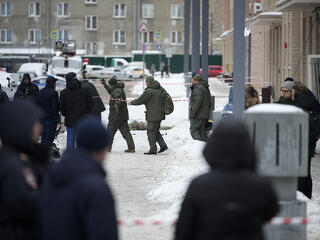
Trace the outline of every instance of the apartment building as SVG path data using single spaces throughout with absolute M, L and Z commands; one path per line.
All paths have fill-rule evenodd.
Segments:
M 252 81 L 260 80 L 261 84 L 274 86 L 274 99 L 278 99 L 280 94 L 280 86 L 284 79 L 289 76 L 307 85 L 316 94 L 319 99 L 320 95 L 320 84 L 319 80 L 320 72 L 320 11 L 316 10 L 320 5 L 320 0 L 265 0 L 261 2 L 261 11 L 256 15 L 248 15 L 246 22 L 246 28 L 251 30 L 251 45 L 247 47 L 247 51 L 250 55 L 251 59 L 250 67 L 251 71 L 249 75 Z M 224 44 L 224 65 L 232 71 L 233 46 L 232 21 L 232 16 L 233 10 L 232 5 L 232 1 L 225 0 L 225 31 L 222 36 Z
M 173 53 L 183 54 L 184 34 L 184 0 L 176 0 L 161 1 L 157 0 L 22 0 L 0 0 L 0 54 L 41 54 L 52 53 L 52 49 L 56 40 L 76 40 L 78 54 L 83 54 L 95 56 L 112 55 L 128 55 L 133 50 L 141 50 L 144 43 L 147 50 L 156 50 L 164 52 L 166 48 L 171 48 Z M 212 17 L 214 6 L 210 3 L 210 18 L 209 26 L 212 37 L 217 28 L 217 34 L 221 34 L 221 29 L 212 23 L 216 18 Z M 149 33 L 138 33 L 139 28 L 143 23 L 147 25 Z M 217 50 L 213 48 L 213 44 L 210 40 L 210 53 Z

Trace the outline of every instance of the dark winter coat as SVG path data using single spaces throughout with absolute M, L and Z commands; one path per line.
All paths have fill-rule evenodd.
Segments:
M 58 92 L 52 87 L 47 85 L 46 87 L 40 90 L 37 96 L 36 101 L 37 105 L 44 111 L 45 115 L 42 119 L 42 121 L 58 121 L 59 117 L 59 99 Z
M 16 104 L 18 101 L 8 103 L 2 106 L 0 112 L 0 136 L 3 142 L 3 145 L 0 151 L 0 239 L 21 240 L 37 240 L 36 231 L 37 202 L 39 194 L 39 188 L 46 168 L 48 163 L 48 148 L 39 144 L 32 142 L 30 134 L 32 126 L 41 117 L 41 112 L 33 106 Z
M 60 96 L 60 111 L 63 116 L 65 116 L 65 125 L 68 127 L 74 127 L 77 122 L 82 118 L 91 113 L 92 109 L 92 99 L 89 90 L 85 88 L 81 88 L 81 84 L 78 80 L 74 79 L 67 82 L 67 88 L 61 91 Z
M 118 238 L 116 218 L 114 202 L 110 189 L 105 182 L 105 173 L 101 165 L 88 154 L 79 148 L 74 150 L 67 150 L 64 154 L 60 162 L 51 168 L 48 177 L 44 183 L 41 193 L 40 206 L 40 220 L 41 224 L 42 240 L 86 240 L 90 239 L 101 240 L 117 240 Z
M 209 139 L 203 153 L 212 170 L 208 173 L 194 179 L 190 185 L 183 202 L 176 230 L 175 240 L 216 240 L 220 239 L 237 240 L 263 240 L 262 225 L 277 214 L 279 208 L 277 202 L 276 196 L 269 181 L 254 172 L 256 159 L 254 149 L 245 126 L 236 120 L 227 119 L 218 125 Z
M 154 122 L 161 121 L 165 119 L 165 115 L 163 109 L 163 89 L 158 81 L 154 81 L 150 83 L 150 84 L 144 91 L 142 95 L 138 98 L 132 101 L 132 105 L 140 105 L 144 104 L 146 107 L 146 121 L 150 122 Z
M 202 81 L 197 84 L 193 85 L 192 93 L 190 101 L 190 111 L 189 118 L 191 119 L 204 120 L 208 120 L 210 115 L 211 107 L 211 94 L 210 92 L 208 83 L 206 81 Z
M 125 101 L 113 100 L 114 99 L 119 99 L 126 100 L 126 95 L 124 89 L 125 85 L 121 82 L 118 82 L 115 86 L 111 86 L 105 85 L 106 90 L 109 92 L 111 98 L 112 98 L 109 102 L 109 115 L 108 119 L 111 120 L 118 120 L 125 121 L 129 119 L 127 104 Z
M 282 104 L 293 105 L 293 100 L 290 98 L 284 98 L 282 95 L 276 103 Z
M 17 90 L 14 96 L 14 100 L 15 100 L 19 99 L 30 100 L 34 102 L 36 101 L 37 93 L 38 95 L 39 90 L 38 86 L 36 84 L 29 82 L 31 83 L 26 83 L 22 82 L 17 89 Z
M 9 99 L 5 91 L 3 91 L 0 87 L 0 105 L 5 103 L 9 102 Z
M 90 95 L 92 99 L 92 107 L 91 114 L 95 114 L 93 115 L 99 114 L 104 111 L 106 110 L 106 109 L 98 92 L 95 86 L 91 83 L 87 81 L 83 81 L 81 85 L 82 87 L 88 89 L 90 93 Z

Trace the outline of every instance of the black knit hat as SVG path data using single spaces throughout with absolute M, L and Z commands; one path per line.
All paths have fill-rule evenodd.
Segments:
M 76 141 L 78 147 L 86 150 L 92 152 L 97 152 L 105 149 L 109 146 L 110 140 L 109 132 L 108 131 L 97 117 L 91 116 L 82 120 L 77 124 L 76 129 L 77 138 Z
M 116 85 L 117 83 L 117 78 L 114 76 L 110 78 L 108 82 L 110 86 L 111 85 Z
M 52 76 L 48 76 L 46 81 L 46 85 L 51 86 L 53 86 L 54 82 L 55 84 L 58 79 Z
M 22 81 L 24 81 L 25 79 L 29 79 L 27 80 L 31 81 L 31 78 L 29 73 L 26 73 L 24 74 L 23 75 Z
M 65 77 L 67 82 L 71 80 L 77 76 L 76 73 L 72 72 L 69 72 L 68 75 L 67 73 Z

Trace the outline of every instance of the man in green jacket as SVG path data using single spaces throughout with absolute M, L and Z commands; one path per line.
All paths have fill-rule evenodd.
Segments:
M 124 89 L 124 83 L 120 82 L 118 83 L 116 78 L 113 77 L 108 81 L 109 85 L 103 80 L 102 83 L 107 91 L 111 96 L 109 103 L 109 115 L 108 120 L 109 118 L 108 128 L 110 132 L 111 136 L 111 147 L 113 142 L 114 136 L 119 129 L 121 134 L 126 141 L 129 148 L 124 152 L 131 153 L 135 153 L 135 146 L 129 127 L 128 122 L 129 116 L 126 101 L 126 95 Z
M 189 114 L 190 122 L 190 132 L 193 139 L 201 141 L 206 141 L 205 126 L 209 119 L 211 108 L 211 95 L 208 83 L 202 79 L 201 75 L 197 74 L 197 75 L 193 77 L 192 82 L 192 88 L 191 86 L 192 92 L 190 102 L 190 110 Z
M 147 87 L 144 91 L 142 95 L 138 98 L 128 103 L 128 105 L 140 105 L 144 104 L 146 108 L 147 133 L 147 134 L 150 147 L 149 151 L 144 154 L 149 155 L 157 155 L 157 147 L 156 143 L 160 144 L 160 149 L 158 153 L 162 153 L 168 149 L 167 145 L 164 140 L 159 130 L 160 128 L 161 121 L 165 119 L 165 115 L 163 111 L 163 93 L 164 89 L 163 89 L 158 81 L 155 81 L 153 77 L 149 76 L 146 80 Z

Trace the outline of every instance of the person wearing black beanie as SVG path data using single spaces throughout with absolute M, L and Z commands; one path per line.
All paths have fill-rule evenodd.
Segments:
M 76 125 L 77 139 L 77 149 L 68 149 L 63 155 L 61 161 L 50 169 L 48 176 L 43 185 L 43 189 L 40 201 L 40 209 L 39 216 L 41 239 L 51 240 L 62 239 L 76 240 L 74 239 L 118 240 L 118 234 L 114 201 L 112 193 L 108 185 L 105 180 L 106 174 L 103 164 L 107 155 L 107 151 L 110 141 L 110 137 L 108 131 L 97 117 L 92 116 L 82 120 Z

